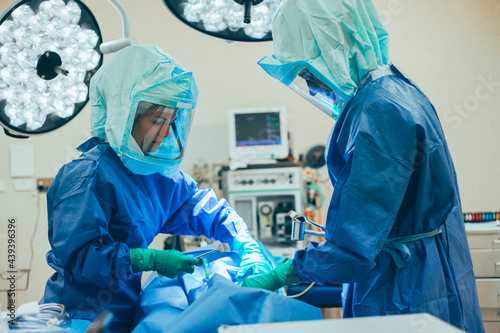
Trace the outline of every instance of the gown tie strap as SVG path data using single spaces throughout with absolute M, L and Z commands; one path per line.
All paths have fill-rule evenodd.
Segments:
M 406 243 L 421 239 L 426 238 L 434 237 L 442 232 L 442 228 L 441 226 L 429 232 L 419 234 L 392 238 L 388 238 L 382 249 L 382 251 L 389 254 L 392 258 L 396 265 L 398 269 L 404 268 L 409 262 L 411 258 L 411 253 L 408 247 L 403 243 Z

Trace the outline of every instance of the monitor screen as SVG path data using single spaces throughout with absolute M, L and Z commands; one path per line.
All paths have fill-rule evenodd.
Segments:
M 263 112 L 261 113 L 247 113 L 235 114 L 236 145 L 237 147 L 246 146 L 273 145 L 281 145 L 280 120 L 279 112 Z
M 283 107 L 268 107 L 266 108 L 255 108 L 235 109 L 229 110 L 229 146 L 230 159 L 233 161 L 242 161 L 250 163 L 258 163 L 264 160 L 270 161 L 288 156 L 288 140 L 286 116 L 286 109 Z

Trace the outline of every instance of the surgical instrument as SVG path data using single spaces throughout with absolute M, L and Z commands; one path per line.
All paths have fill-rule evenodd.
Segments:
M 326 230 L 324 226 L 309 220 L 305 217 L 292 210 L 288 211 L 288 216 L 293 219 L 292 226 L 291 236 L 291 240 L 303 240 L 305 234 L 323 237 L 325 236 L 325 232 L 319 232 L 307 230 L 305 228 L 306 222 L 315 226 L 322 230 Z
M 216 251 L 223 252 L 231 252 L 231 250 L 228 244 L 226 243 L 219 243 L 216 248 L 212 250 L 197 256 L 194 258 L 200 258 L 205 256 L 206 255 Z

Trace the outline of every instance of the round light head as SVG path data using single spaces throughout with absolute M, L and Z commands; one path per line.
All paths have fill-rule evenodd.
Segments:
M 0 122 L 6 134 L 19 137 L 27 137 L 31 135 L 44 133 L 57 129 L 71 120 L 82 110 L 88 100 L 88 89 L 91 78 L 102 64 L 103 57 L 99 50 L 102 39 L 98 24 L 88 7 L 79 0 L 21 0 L 13 3 L 0 14 Z
M 259 41 L 268 41 L 272 40 L 272 24 L 274 15 L 282 3 L 282 0 L 268 0 L 264 1 L 260 0 L 163 0 L 164 3 L 171 12 L 184 23 L 193 28 L 203 33 L 230 41 L 254 42 Z

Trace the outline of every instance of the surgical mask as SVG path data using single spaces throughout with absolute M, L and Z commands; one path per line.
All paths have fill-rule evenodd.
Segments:
M 178 133 L 174 122 L 170 126 L 170 131 L 173 131 L 174 135 L 170 135 L 163 140 L 157 150 L 148 154 L 148 155 L 153 157 L 164 158 L 165 152 L 168 152 L 169 159 L 174 161 L 182 158 L 184 153 L 184 148 L 182 143 L 184 140 Z

